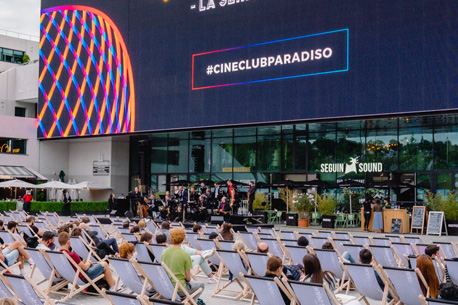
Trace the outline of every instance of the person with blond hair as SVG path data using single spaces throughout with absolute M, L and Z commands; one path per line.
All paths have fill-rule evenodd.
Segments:
M 170 246 L 162 253 L 161 260 L 166 265 L 185 288 L 190 295 L 200 288 L 202 288 L 201 292 L 197 294 L 194 298 L 198 305 L 205 305 L 204 301 L 199 298 L 205 286 L 202 282 L 191 281 L 191 273 L 190 271 L 193 267 L 191 257 L 186 251 L 181 248 L 181 246 L 186 236 L 185 230 L 182 228 L 174 228 L 169 232 Z M 178 294 L 182 297 L 186 295 L 179 289 Z M 172 278 L 171 280 L 175 286 L 176 284 Z

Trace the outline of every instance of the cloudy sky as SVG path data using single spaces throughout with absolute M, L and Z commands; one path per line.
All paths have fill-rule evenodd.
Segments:
M 41 0 L 0 0 L 0 34 L 4 34 L 4 30 L 17 32 L 30 35 L 39 36 L 40 1 Z

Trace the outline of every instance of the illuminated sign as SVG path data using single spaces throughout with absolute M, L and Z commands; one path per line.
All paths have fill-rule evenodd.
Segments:
M 383 164 L 379 162 L 377 163 L 370 163 L 360 162 L 358 158 L 350 158 L 350 164 L 344 163 L 325 163 L 321 164 L 320 168 L 320 172 L 325 173 L 342 173 L 346 174 L 354 172 L 355 173 L 381 172 L 383 171 Z

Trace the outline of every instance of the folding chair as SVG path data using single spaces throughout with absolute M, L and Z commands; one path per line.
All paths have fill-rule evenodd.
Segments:
M 48 297 L 43 291 L 41 291 L 37 284 L 36 284 L 28 277 L 20 275 L 6 274 L 2 275 L 7 279 L 14 291 L 18 296 L 21 301 L 26 304 L 58 304 L 70 304 L 68 303 L 56 302 Z
M 435 242 L 441 249 L 442 254 L 444 258 L 444 259 L 448 259 L 457 258 L 458 257 L 456 253 L 455 249 L 452 243 L 440 242 Z
M 18 224 L 18 229 L 19 231 L 24 233 L 30 237 L 37 237 L 39 236 L 35 234 L 28 225 L 24 225 Z
M 84 261 L 88 261 L 95 262 L 106 260 L 105 259 L 101 259 L 96 253 L 95 251 L 91 249 L 89 245 L 86 244 L 81 236 L 72 236 L 70 237 L 71 241 L 71 246 L 74 252 L 80 256 Z
M 351 242 L 352 238 L 351 240 L 351 235 L 349 233 L 345 232 L 330 232 L 333 234 L 333 238 L 336 239 L 346 240 Z
M 303 262 L 303 257 L 308 253 L 306 248 L 305 247 L 297 246 L 293 246 L 285 245 L 285 248 L 287 252 L 287 256 L 289 257 L 293 264 L 302 264 Z
M 276 238 L 278 236 L 277 233 L 274 228 L 266 227 L 258 227 L 258 229 L 259 233 L 264 234 L 269 234 L 274 238 Z
M 344 281 L 347 279 L 347 275 L 342 268 L 341 264 L 340 266 L 339 256 L 335 250 L 317 249 L 313 249 L 316 255 L 320 261 L 323 271 L 330 271 L 335 274 L 337 278 L 341 279 L 341 285 L 334 291 L 336 292 L 341 291 L 346 288 L 348 290 L 350 285 L 350 281 Z
M 456 301 L 452 301 L 440 299 L 426 298 L 422 295 L 419 296 L 422 305 L 458 305 L 458 302 Z
M 424 294 L 423 293 L 420 286 L 419 279 L 422 281 L 428 292 L 426 297 L 429 297 L 429 290 L 428 285 L 420 271 L 418 269 L 412 270 L 414 269 L 394 268 L 384 267 L 383 270 L 386 274 L 393 286 L 399 298 L 399 301 L 407 305 L 419 303 L 419 296 Z
M 59 221 L 61 219 L 55 213 L 51 214 L 47 213 L 45 216 L 45 217 L 48 221 L 48 223 L 52 225 L 53 228 L 57 230 L 57 228 L 63 223 Z
M 71 284 L 71 288 L 69 291 L 68 295 L 62 298 L 61 301 L 65 301 L 72 298 L 72 297 L 81 292 L 84 292 L 86 288 L 92 286 L 99 294 L 103 296 L 102 292 L 95 283 L 105 276 L 102 274 L 94 279 L 89 278 L 89 277 L 73 260 L 67 253 L 63 252 L 50 251 L 46 251 L 56 270 L 61 276 Z M 88 283 L 83 282 L 78 275 L 80 272 L 87 282 Z M 72 269 L 76 267 L 76 271 Z
M 400 243 L 403 242 L 401 238 L 401 236 L 395 235 L 385 235 L 386 238 L 389 238 L 391 242 L 396 242 Z
M 201 238 L 201 236 L 197 233 L 186 233 L 186 237 L 189 245 L 193 248 L 197 250 L 204 250 L 202 249 L 201 249 L 199 244 L 197 243 L 196 238 Z
M 357 245 L 372 245 L 371 239 L 369 237 L 363 236 L 352 236 L 353 243 Z M 388 244 L 389 246 L 389 241 Z
M 277 239 L 267 238 L 261 238 L 261 241 L 267 244 L 269 248 L 269 252 L 274 255 L 277 256 L 283 260 L 285 259 L 285 255 L 283 251 L 282 247 Z
M 333 232 L 331 231 L 318 231 L 316 234 L 317 237 L 330 238 L 332 239 L 333 237 Z
M 116 289 L 119 282 L 119 278 L 123 282 L 125 286 L 131 290 L 134 293 L 138 295 L 144 295 L 146 291 L 148 280 L 144 280 L 140 278 L 132 262 L 126 259 L 116 258 L 110 258 L 109 261 L 116 271 L 119 277 L 116 285 Z
M 99 238 L 103 240 L 109 238 L 108 234 L 103 228 L 100 224 L 92 224 L 88 227 L 93 231 L 96 231 Z
M 373 245 L 380 246 L 391 246 L 391 243 L 389 238 L 383 237 L 372 237 L 370 236 L 369 238 L 372 242 Z
M 284 231 L 280 231 L 280 233 L 283 237 L 284 239 L 297 240 L 297 238 L 295 232 Z
M 150 220 L 146 222 L 146 228 L 151 234 L 155 234 L 156 230 L 158 229 L 154 221 Z
M 363 245 L 344 244 L 343 244 L 343 248 L 345 252 L 346 250 L 356 262 L 359 258 L 359 254 L 362 249 L 364 249 Z
M 329 287 L 326 283 L 322 284 L 300 282 L 296 281 L 289 281 L 283 280 L 284 284 L 289 286 L 289 288 L 293 294 L 293 296 L 297 301 L 301 305 L 314 305 L 318 304 L 323 305 L 341 305 L 342 303 L 338 301 L 336 297 Z M 353 301 L 345 302 L 345 305 L 361 305 L 357 300 Z
M 157 298 L 164 298 L 168 300 L 174 301 L 181 298 L 178 294 L 178 289 L 179 289 L 186 295 L 181 301 L 195 305 L 198 305 L 193 299 L 194 296 L 200 293 L 203 289 L 199 289 L 192 294 L 189 294 L 186 289 L 165 264 L 150 263 L 137 261 L 138 262 L 133 262 L 139 272 L 147 279 L 152 282 L 153 286 L 157 293 L 157 294 L 152 297 Z M 171 278 L 175 283 L 175 285 L 172 283 Z
M 152 251 L 156 261 L 159 263 L 161 263 L 161 258 L 162 254 L 167 247 L 166 245 L 149 244 L 149 246 L 151 250 Z M 147 259 L 146 261 L 148 261 Z
M 339 224 L 341 224 L 341 228 L 347 227 L 348 225 L 347 220 L 347 216 L 343 214 L 337 214 L 335 221 L 335 227 L 338 228 L 339 226 Z
M 2 238 L 4 242 L 5 243 L 10 244 L 15 242 L 16 240 L 16 238 L 8 231 L 4 230 L 0 230 L 0 238 Z
M 217 297 L 227 298 L 235 300 L 243 300 L 250 292 L 247 286 L 243 285 L 244 281 L 240 274 L 247 275 L 248 273 L 243 263 L 242 264 L 242 259 L 238 252 L 233 251 L 217 250 L 216 254 L 219 258 L 221 262 L 217 274 L 218 281 L 216 287 L 215 291 L 213 292 L 212 297 L 216 296 Z M 222 279 L 223 271 L 225 267 L 231 272 L 233 276 L 232 280 L 228 281 L 226 284 L 222 285 Z M 239 286 L 240 290 L 227 289 L 234 282 Z M 221 294 L 221 292 L 237 293 L 234 297 L 226 294 Z
M 419 244 L 424 244 L 421 238 L 422 237 L 412 236 L 401 236 L 401 240 L 405 243 L 414 244 L 414 245 L 418 243 Z
M 19 305 L 24 305 L 24 303 L 20 302 L 18 299 L 18 298 L 17 294 L 13 293 L 12 289 L 9 285 L 8 287 L 7 281 L 0 277 L 0 300 L 4 298 L 14 299 Z
M 280 239 L 281 244 L 284 246 L 288 245 L 293 246 L 297 246 L 297 240 L 295 239 Z
M 222 240 L 214 240 L 216 247 L 217 248 L 221 250 L 232 251 L 233 249 L 234 241 Z
M 458 261 L 456 261 L 452 259 L 445 259 L 445 261 L 447 266 L 447 270 L 451 280 L 455 283 L 458 283 Z
M 377 263 L 378 264 L 384 267 L 396 267 L 400 266 L 400 259 L 394 251 L 392 247 L 388 246 L 369 245 L 369 249 L 372 251 L 373 257 Z
M 402 266 L 407 266 L 408 264 L 408 262 L 404 255 L 408 256 L 410 255 L 414 255 L 415 253 L 415 251 L 412 245 L 407 243 L 405 243 L 391 242 L 393 250 L 401 260 L 401 261 Z
M 425 250 L 427 246 L 430 246 L 427 244 L 423 244 L 419 243 L 415 244 L 416 243 L 411 243 L 411 245 L 412 245 L 415 252 L 415 254 L 419 255 L 424 254 L 425 254 Z
M 329 243 L 330 241 L 336 251 L 341 255 L 345 252 L 344 248 L 343 248 L 342 244 L 349 244 L 350 242 L 349 240 L 341 239 L 329 239 Z
M 127 233 L 122 233 L 122 237 L 124 238 L 126 242 L 130 243 L 137 242 L 138 240 L 136 235 L 135 234 Z
M 68 285 L 68 281 L 62 278 L 58 278 L 55 270 L 53 265 L 46 257 L 46 252 L 43 250 L 34 249 L 30 248 L 26 248 L 29 254 L 35 263 L 31 273 L 32 275 L 36 267 L 43 276 L 44 280 L 37 282 L 37 286 L 47 281 L 47 287 L 45 292 L 48 296 L 51 293 L 65 294 L 58 291 Z
M 389 292 L 394 298 L 395 293 L 390 284 L 384 280 L 384 278 L 379 274 L 380 278 L 381 278 L 385 285 L 384 290 L 381 289 L 376 277 L 373 266 L 369 264 L 358 264 L 344 263 L 345 268 L 353 282 L 357 290 L 360 295 L 359 301 L 363 300 L 367 305 L 371 305 L 367 299 L 381 301 L 382 305 L 388 304 L 388 296 Z
M 254 250 L 258 249 L 257 248 L 257 240 L 254 234 L 250 232 L 240 232 L 239 230 L 238 234 L 245 243 L 249 249 Z
M 210 239 L 197 239 L 198 244 L 199 244 L 202 249 L 211 249 L 215 247 L 214 241 Z M 212 264 L 216 266 L 218 266 L 220 265 L 220 261 L 218 256 L 214 255 L 206 259 Z
M 271 233 L 267 233 L 257 232 L 259 233 L 254 232 L 253 235 L 255 235 L 255 236 L 259 243 L 261 240 L 262 239 L 274 239 L 277 237 L 273 234 Z
M 300 232 L 300 233 L 295 231 L 296 239 L 299 239 L 299 237 L 303 236 L 307 238 L 310 242 L 311 237 L 315 236 L 311 233 Z
M 283 291 L 291 301 L 293 298 L 287 289 L 285 288 L 283 283 L 278 280 L 276 281 L 272 278 L 260 277 L 247 275 L 243 276 L 242 276 L 247 284 L 254 293 L 251 300 L 251 305 L 253 305 L 255 301 L 255 297 L 259 302 L 259 304 L 266 305 L 285 305 L 281 292 L 279 287 L 284 287 Z
M 436 275 L 439 281 L 439 283 L 441 283 L 445 282 L 445 271 L 438 261 L 435 259 L 433 259 L 433 264 L 435 269 Z M 410 269 L 416 269 L 417 265 L 416 266 L 416 261 L 418 256 L 414 255 L 411 255 L 407 257 L 408 260 L 410 265 Z
M 322 249 L 323 244 L 329 241 L 327 237 L 313 237 L 313 235 L 310 239 L 310 240 L 312 244 L 314 249 Z
M 207 233 L 209 233 L 209 234 L 213 232 L 219 233 L 218 228 L 215 226 L 206 226 Z
M 135 245 L 135 249 L 137 254 L 137 260 L 154 263 L 153 262 L 151 259 L 150 253 L 154 255 L 152 250 L 151 249 L 151 248 L 147 242 L 142 242 L 144 243 L 138 243 Z
M 137 296 L 129 294 L 121 293 L 107 290 L 103 289 L 103 291 L 106 295 L 107 298 L 110 302 L 110 304 L 117 305 L 139 305 L 148 304 L 145 299 L 142 299 L 142 296 Z
M 245 226 L 247 232 L 254 233 L 259 233 L 259 231 L 257 227 L 251 227 Z
M 264 276 L 266 272 L 267 268 L 267 262 L 269 258 L 268 254 L 260 253 L 245 252 L 245 254 L 247 258 L 253 274 L 259 276 Z

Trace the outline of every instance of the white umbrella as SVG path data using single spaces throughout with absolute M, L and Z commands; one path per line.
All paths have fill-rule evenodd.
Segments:
M 98 185 L 95 183 L 88 181 L 84 181 L 79 183 L 74 185 L 74 186 L 78 186 L 78 188 L 83 189 L 100 190 L 101 190 L 111 189 L 111 187 L 104 186 Z
M 2 182 L 0 182 L 0 188 L 14 188 L 12 187 L 19 188 L 39 188 L 39 186 L 23 181 L 14 179 L 15 180 L 10 180 Z
M 74 188 L 72 189 L 70 191 L 70 195 L 73 200 L 79 199 L 79 197 L 78 190 Z M 76 181 L 74 178 L 73 180 L 69 180 L 69 183 L 74 187 L 75 187 L 76 183 Z
M 53 181 L 38 185 L 39 188 L 46 189 L 80 189 L 82 188 L 77 185 L 72 185 L 68 184 L 58 181 Z

